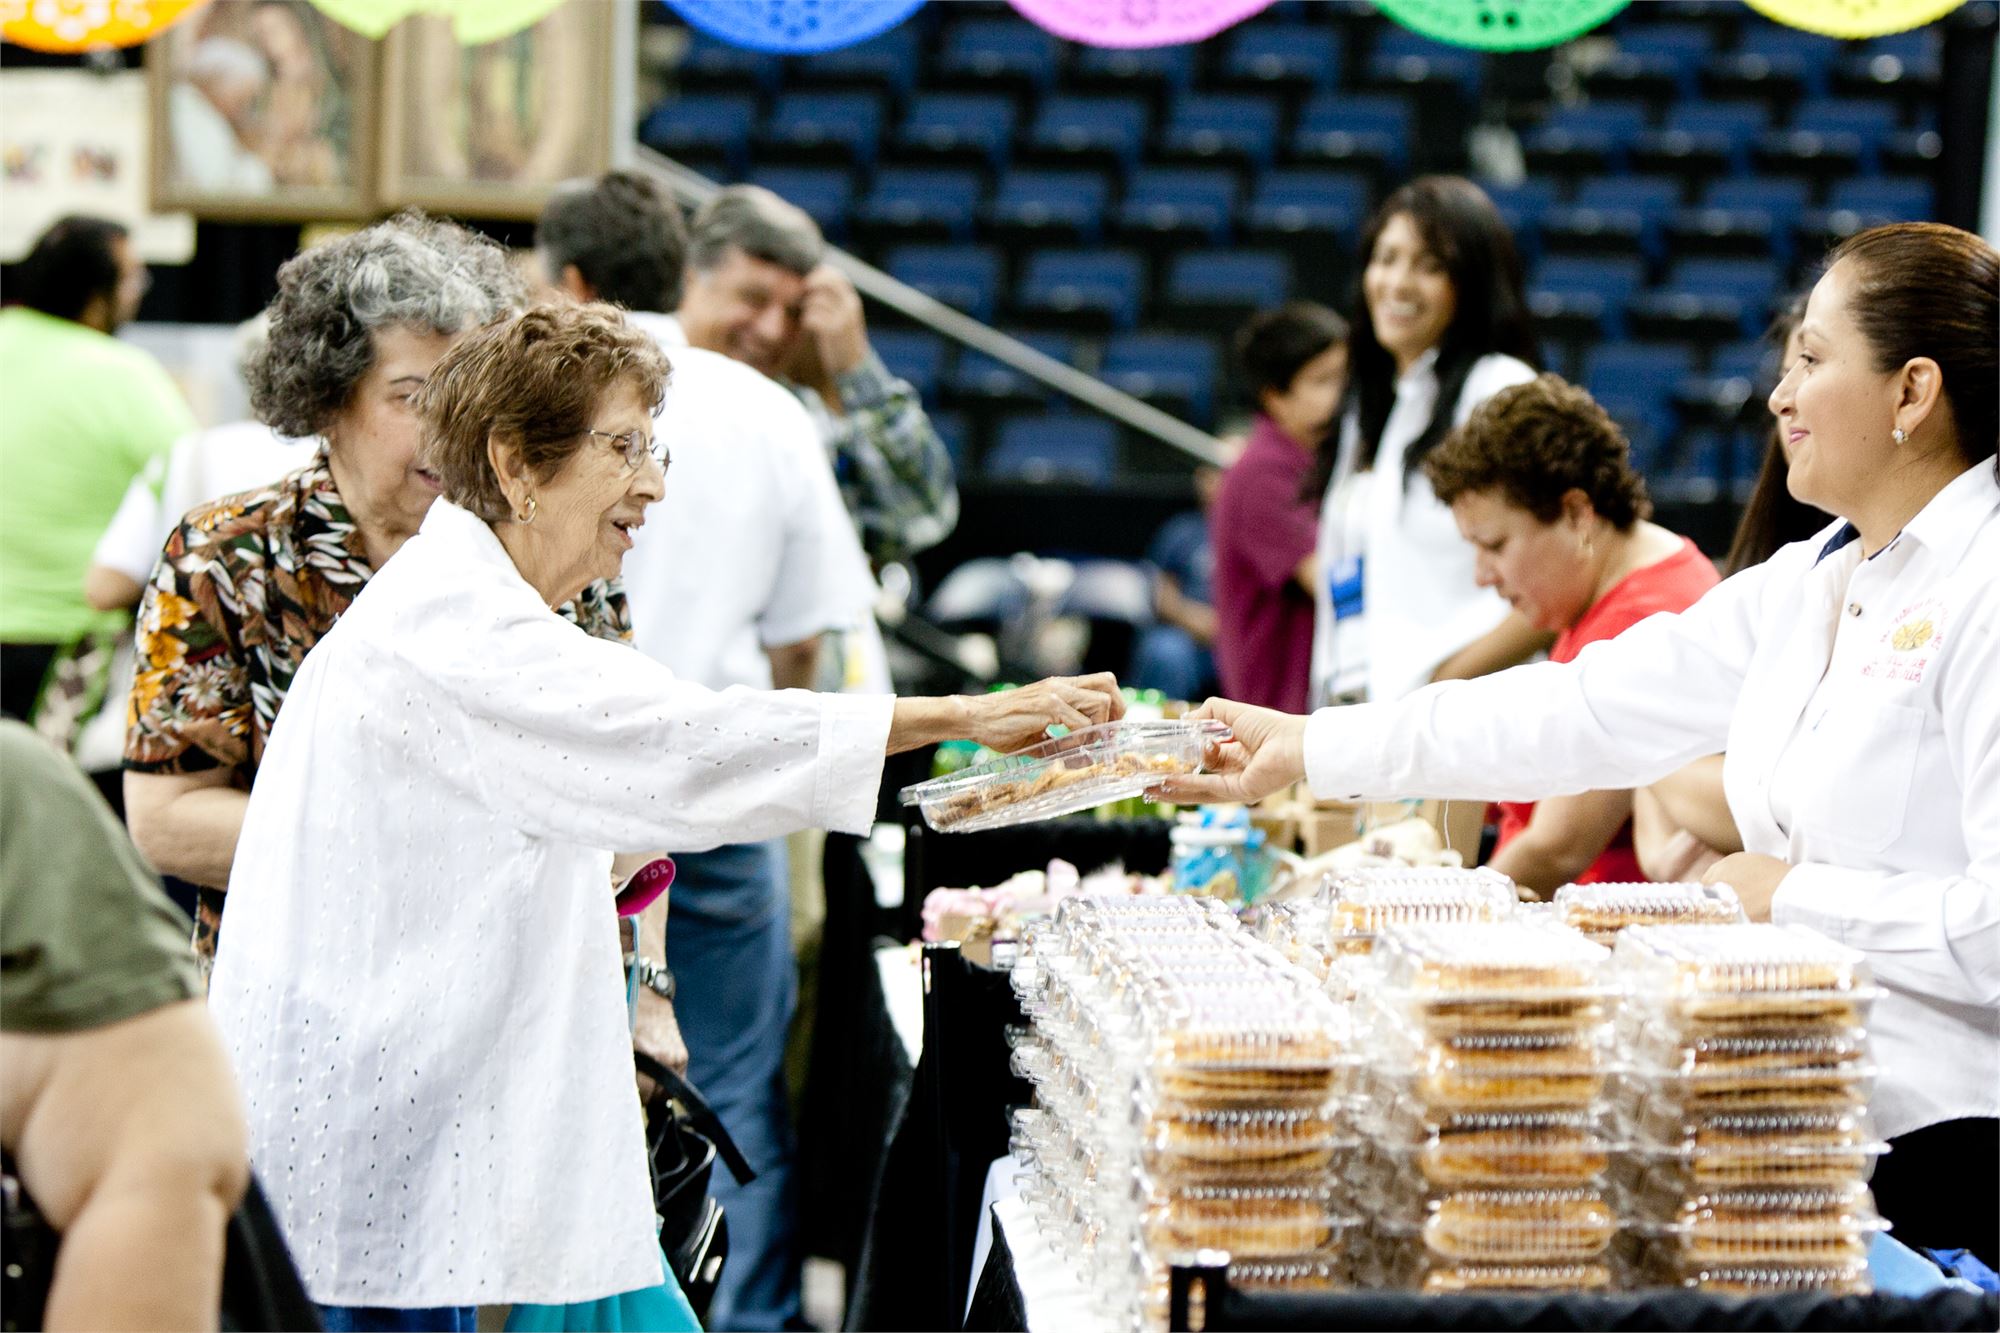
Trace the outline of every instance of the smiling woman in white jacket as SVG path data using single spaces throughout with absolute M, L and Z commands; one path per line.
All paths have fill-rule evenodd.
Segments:
M 2000 473 L 1995 470 L 2000 253 L 1974 235 L 1936 224 L 1902 224 L 1861 233 L 1836 250 L 1806 309 L 1802 352 L 1770 399 L 1792 453 L 1789 489 L 1842 521 L 1725 582 L 1680 616 L 1658 615 L 1562 664 L 1547 663 L 1428 688 L 1398 702 L 1320 711 L 1309 720 L 1214 700 L 1195 714 L 1229 721 L 1240 745 L 1223 747 L 1221 775 L 1170 782 L 1162 794 L 1173 801 L 1255 799 L 1303 776 L 1321 798 L 1420 796 L 1526 800 L 1649 783 L 1700 756 L 1726 750 L 1725 790 L 1747 850 L 1718 862 L 1708 877 L 1734 886 L 1753 917 L 1808 925 L 1863 952 L 1885 993 L 1871 1021 L 1881 1079 L 1872 1110 L 1894 1147 L 1874 1177 L 1879 1205 L 1909 1244 L 1971 1247 L 1991 1264 L 2000 1255 L 2000 870 Z

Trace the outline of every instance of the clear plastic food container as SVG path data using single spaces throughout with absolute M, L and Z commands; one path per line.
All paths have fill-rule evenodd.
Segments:
M 1800 925 L 1759 924 L 1639 926 L 1620 932 L 1615 949 L 1615 971 L 1629 988 L 1634 1013 L 1643 1021 L 1659 1021 L 1686 1035 L 1757 1031 L 1847 1031 L 1863 1025 L 1878 993 L 1863 955 Z
M 1878 1071 L 1870 1059 L 1865 1029 L 1826 1032 L 1758 1033 L 1688 1037 L 1658 1028 L 1642 1030 L 1628 1050 L 1632 1061 L 1626 1077 L 1640 1088 L 1639 1095 L 1681 1107 L 1686 1114 L 1760 1110 L 1811 1109 L 1832 1111 L 1864 1109 Z
M 1753 1189 L 1717 1191 L 1676 1198 L 1672 1195 L 1634 1198 L 1627 1231 L 1650 1248 L 1655 1262 L 1666 1261 L 1678 1268 L 1778 1264 L 1845 1265 L 1865 1261 L 1874 1234 L 1887 1229 L 1864 1185 L 1842 1187 L 1819 1189 Z
M 1670 1285 L 1724 1295 L 1765 1296 L 1812 1292 L 1833 1295 L 1867 1295 L 1873 1291 L 1872 1279 L 1866 1261 L 1826 1265 L 1737 1265 L 1669 1264 L 1648 1270 L 1640 1281 L 1647 1285 Z
M 1141 1238 L 1150 1251 L 1164 1254 L 1178 1250 L 1213 1249 L 1226 1251 L 1234 1258 L 1272 1258 L 1328 1251 L 1339 1246 L 1357 1222 L 1336 1209 L 1329 1185 L 1168 1186 L 1142 1177 Z
M 1654 882 L 1626 883 L 1603 882 L 1584 885 L 1569 884 L 1557 890 L 1554 897 L 1556 919 L 1600 943 L 1610 944 L 1621 930 L 1636 925 L 1693 924 L 1728 924 L 1746 920 L 1735 891 L 1726 885 Z
M 1695 1192 L 1718 1188 L 1757 1186 L 1842 1186 L 1868 1178 L 1876 1158 L 1888 1150 L 1865 1112 L 1819 1111 L 1691 1114 L 1672 1101 L 1654 1100 L 1640 1106 L 1631 1123 L 1630 1166 L 1651 1176 L 1650 1189 Z
M 1327 940 L 1332 951 L 1338 954 L 1364 954 L 1372 951 L 1377 936 L 1391 927 L 1430 924 L 1494 922 L 1507 919 L 1517 911 L 1518 897 L 1511 879 L 1492 870 L 1388 868 L 1348 871 L 1327 876 L 1319 892 L 1326 905 Z
M 1615 1140 L 1604 1114 L 1588 1111 L 1459 1114 L 1380 1123 L 1374 1138 L 1375 1151 L 1393 1168 L 1433 1187 L 1478 1187 L 1593 1188 L 1601 1184 L 1610 1163 Z
M 1604 1253 L 1617 1233 L 1617 1217 L 1602 1190 L 1587 1187 L 1559 1189 L 1525 1188 L 1481 1188 L 1436 1192 L 1410 1199 L 1383 1199 L 1378 1227 L 1385 1237 L 1415 1236 L 1432 1255 L 1459 1262 L 1560 1264 L 1590 1262 Z
M 901 803 L 920 807 L 928 825 L 939 832 L 969 832 L 1044 820 L 1143 794 L 1165 778 L 1199 772 L 1208 746 L 1229 737 L 1228 727 L 1213 721 L 1127 721 L 1099 724 L 902 790 Z
M 1565 1032 L 1472 1032 L 1401 1040 L 1383 1033 L 1374 1073 L 1383 1090 L 1420 1112 L 1584 1109 L 1605 1091 L 1609 1060 L 1601 1035 L 1608 1030 L 1602 1026 Z
M 1140 1144 L 1139 1160 L 1153 1180 L 1169 1183 L 1220 1183 L 1231 1180 L 1264 1181 L 1302 1177 L 1322 1180 L 1362 1142 L 1341 1105 L 1313 1108 L 1237 1108 L 1201 1110 L 1142 1102 L 1135 1109 L 1135 1123 Z
M 1370 1285 L 1440 1294 L 1513 1292 L 1540 1293 L 1556 1291 L 1603 1292 L 1613 1288 L 1612 1266 L 1602 1261 L 1579 1263 L 1477 1263 L 1448 1260 L 1417 1249 L 1387 1253 L 1370 1270 Z
M 1609 951 L 1560 925 L 1504 922 L 1393 927 L 1378 938 L 1376 953 L 1382 971 L 1377 1002 L 1399 1017 L 1404 1025 L 1432 1038 L 1484 1033 L 1575 1033 L 1606 1021 L 1617 992 L 1605 979 Z

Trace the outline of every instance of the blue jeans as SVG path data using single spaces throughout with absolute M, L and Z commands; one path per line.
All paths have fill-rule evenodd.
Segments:
M 793 1136 L 784 1071 L 785 1050 L 798 984 L 791 950 L 788 860 L 782 840 L 677 856 L 667 935 L 667 957 L 678 986 L 676 1011 L 690 1056 L 689 1079 L 703 1093 L 758 1176 L 748 1187 L 739 1186 L 719 1161 L 711 1177 L 711 1192 L 725 1209 L 730 1240 L 729 1255 L 705 1322 L 712 1328 L 753 1331 L 780 1329 L 801 1310 Z
M 477 1326 L 477 1307 L 392 1308 L 388 1307 L 347 1307 L 322 1305 L 318 1307 L 323 1326 L 328 1333 L 475 1333 Z

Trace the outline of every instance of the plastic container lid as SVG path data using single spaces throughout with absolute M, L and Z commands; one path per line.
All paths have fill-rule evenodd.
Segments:
M 1661 1010 L 1669 1019 L 1701 1021 L 1717 1027 L 1795 1025 L 1845 1029 L 1860 1025 L 1877 992 L 1864 956 L 1803 926 L 1761 924 L 1637 926 L 1620 933 L 1615 950 L 1615 970 L 1628 982 L 1635 1007 Z
M 939 832 L 969 832 L 1044 820 L 1143 794 L 1167 777 L 1199 772 L 1208 746 L 1229 737 L 1228 727 L 1216 722 L 1126 720 L 1096 725 L 960 771 L 905 788 L 900 795 L 901 803 L 920 807 L 928 825 Z
M 1746 920 L 1735 891 L 1726 885 L 1657 882 L 1625 883 L 1602 882 L 1584 885 L 1567 885 L 1555 891 L 1554 900 L 1556 919 L 1601 941 L 1628 927 L 1653 924 L 1726 924 Z
M 1478 1188 L 1431 1194 L 1414 1201 L 1415 1214 L 1388 1212 L 1378 1218 L 1377 1228 L 1388 1237 L 1415 1231 L 1430 1252 L 1446 1259 L 1488 1263 L 1579 1263 L 1596 1258 L 1607 1249 L 1617 1232 L 1617 1218 L 1602 1191 L 1596 1189 Z M 1397 1203 L 1385 1200 L 1384 1209 L 1395 1210 Z
M 1327 930 L 1330 946 L 1341 953 L 1368 953 L 1381 932 L 1394 926 L 1501 921 L 1515 914 L 1519 902 L 1512 880 L 1492 870 L 1385 868 L 1334 873 L 1323 882 L 1319 896 L 1327 903 Z
M 1482 1112 L 1393 1120 L 1380 1125 L 1373 1139 L 1374 1150 L 1395 1170 L 1420 1179 L 1429 1186 L 1575 1188 L 1598 1186 L 1610 1163 L 1614 1142 L 1604 1115 L 1590 1111 Z

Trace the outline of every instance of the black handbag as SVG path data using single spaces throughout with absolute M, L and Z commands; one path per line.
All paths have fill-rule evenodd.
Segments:
M 756 1176 L 711 1108 L 686 1079 L 643 1052 L 633 1052 L 637 1071 L 653 1081 L 656 1091 L 645 1107 L 649 1160 L 661 1246 L 696 1316 L 704 1318 L 728 1254 L 728 1231 L 722 1207 L 708 1194 L 712 1170 L 719 1156 L 738 1184 L 747 1184 Z

